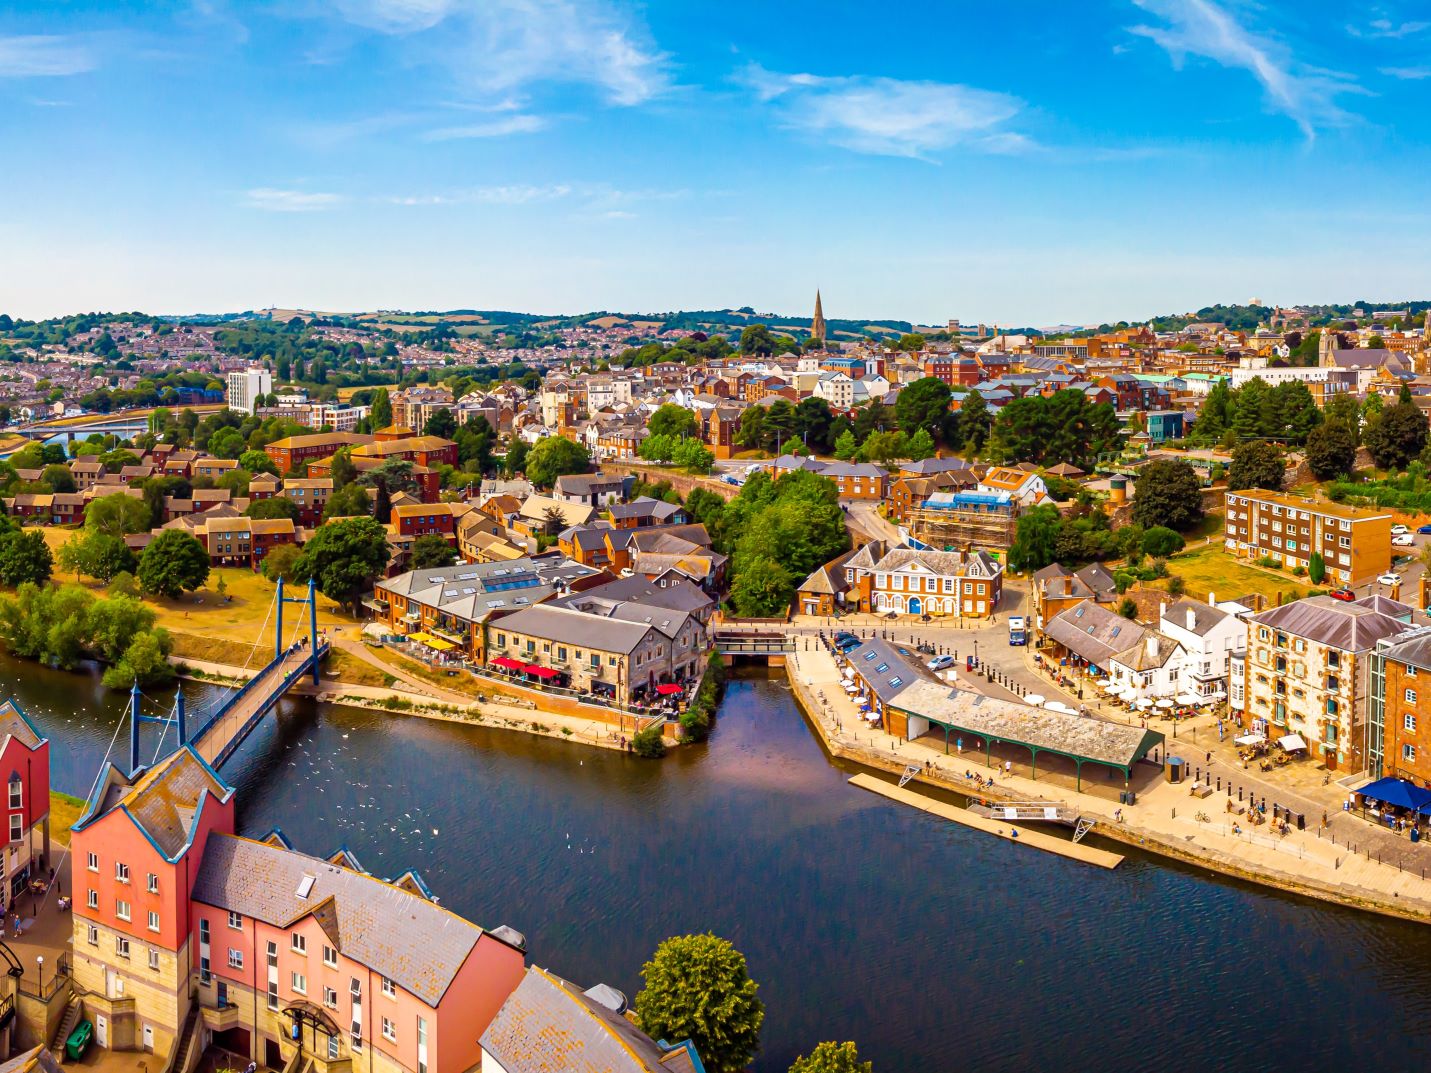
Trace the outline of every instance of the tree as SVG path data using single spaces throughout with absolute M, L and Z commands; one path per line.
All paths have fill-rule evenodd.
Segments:
M 745 327 L 742 331 L 740 339 L 740 350 L 742 354 L 766 356 L 775 353 L 777 346 L 775 339 L 766 324 L 752 324 Z
M 181 530 L 164 530 L 146 547 L 141 555 L 137 575 L 140 585 L 146 593 L 176 599 L 184 592 L 197 590 L 207 580 L 210 570 L 209 556 L 203 544 L 193 536 Z
M 762 554 L 743 560 L 731 588 L 731 601 L 739 615 L 749 617 L 778 617 L 787 613 L 795 594 L 796 579 L 774 559 Z
M 859 447 L 858 443 L 852 430 L 846 429 L 839 436 L 834 445 L 834 454 L 837 459 L 847 461 L 853 459 Z
M 834 418 L 827 401 L 814 395 L 800 401 L 795 408 L 795 431 L 809 448 L 816 453 L 829 453 L 833 444 L 832 431 L 834 424 Z
M 249 449 L 241 453 L 238 459 L 239 466 L 251 474 L 266 473 L 276 476 L 280 476 L 276 465 L 266 451 L 253 449 Z
M 739 443 L 745 448 L 754 450 L 761 448 L 764 438 L 764 421 L 766 410 L 761 406 L 749 406 L 741 413 L 740 426 L 737 436 Z
M 744 956 L 729 942 L 712 934 L 671 937 L 662 943 L 641 970 L 644 986 L 635 997 L 635 1012 L 639 1026 L 649 1037 L 671 1041 L 692 1040 L 708 1073 L 739 1073 L 747 1068 L 759 1048 L 759 1032 L 764 1019 L 764 1006 L 756 994 L 758 987 L 749 976 Z
M 964 440 L 966 451 L 977 452 L 981 450 L 987 440 L 992 422 L 986 399 L 978 391 L 969 391 L 961 396 L 961 404 L 957 412 L 957 424 L 959 436 Z
M 1142 552 L 1151 557 L 1166 557 L 1184 549 L 1185 541 L 1177 532 L 1162 526 L 1155 526 L 1145 531 L 1141 544 Z
M 33 530 L 9 530 L 0 537 L 0 581 L 13 588 L 25 583 L 41 584 L 49 580 L 53 566 L 53 558 L 41 531 Z
M 393 422 L 393 412 L 387 389 L 380 386 L 374 391 L 370 406 L 370 420 L 374 429 L 379 430 L 391 426 Z
M 298 503 L 286 496 L 278 495 L 270 498 L 251 501 L 245 511 L 246 516 L 255 519 L 287 519 L 297 522 L 301 513 Z
M 785 455 L 804 456 L 809 454 L 805 447 L 804 443 L 797 437 L 792 437 L 780 445 L 779 451 L 781 455 Z
M 899 428 L 908 436 L 912 436 L 921 429 L 929 433 L 932 438 L 942 432 L 945 415 L 948 411 L 951 395 L 950 387 L 943 381 L 934 377 L 926 377 L 909 384 L 900 391 L 895 402 L 895 415 Z
M 332 479 L 335 491 L 342 489 L 357 479 L 358 473 L 357 469 L 351 458 L 351 447 L 343 447 L 336 452 L 331 461 L 330 468 L 330 478 Z
M 714 453 L 698 440 L 691 438 L 679 440 L 672 453 L 672 461 L 690 472 L 698 474 L 709 474 L 715 460 Z
M 155 611 L 138 599 L 123 595 L 113 595 L 96 601 L 89 608 L 87 622 L 88 646 L 106 661 L 116 662 L 138 635 L 153 628 L 156 618 Z
M 386 528 L 374 519 L 363 517 L 326 523 L 318 529 L 304 547 L 294 567 L 299 576 L 313 578 L 324 595 L 357 611 L 362 596 L 385 569 L 389 558 Z
M 553 436 L 540 441 L 531 451 L 526 462 L 527 478 L 541 488 L 551 488 L 558 476 L 586 472 L 590 463 L 589 454 L 584 446 L 561 436 Z
M 721 517 L 725 507 L 725 500 L 719 495 L 705 487 L 698 485 L 687 496 L 684 504 L 693 521 L 706 526 L 709 532 Z
M 695 415 L 684 407 L 671 403 L 667 403 L 660 406 L 651 416 L 647 424 L 647 428 L 651 435 L 663 435 L 676 439 L 693 436 L 698 432 Z
M 1419 456 L 1428 442 L 1428 419 L 1414 403 L 1398 403 L 1385 409 L 1367 424 L 1362 438 L 1378 467 L 1390 470 L 1404 469 L 1411 460 Z
M 40 478 L 41 482 L 48 486 L 52 493 L 71 493 L 76 491 L 77 485 L 74 477 L 68 466 L 60 464 L 52 464 L 44 467 Z
M 872 1062 L 859 1060 L 856 1045 L 852 1042 L 837 1043 L 828 1041 L 818 1044 L 809 1056 L 798 1057 L 789 1069 L 789 1073 L 872 1073 Z
M 1057 545 L 1062 521 L 1058 508 L 1048 505 L 1033 507 L 1020 516 L 1016 524 L 1015 539 L 1009 550 L 1008 557 L 1009 565 L 1019 571 L 1039 570 L 1055 561 Z
M 1326 578 L 1326 565 L 1324 557 L 1320 552 L 1315 551 L 1309 556 L 1308 567 L 1308 575 L 1313 585 L 1320 585 Z
M 444 407 L 433 412 L 424 425 L 421 431 L 423 435 L 438 437 L 451 440 L 458 430 L 455 417 L 450 409 Z
M 101 682 L 110 689 L 126 689 L 137 683 L 142 687 L 166 684 L 174 678 L 176 672 L 167 659 L 173 645 L 168 632 L 162 629 L 146 630 L 134 638 L 118 662 L 104 672 Z
M 1349 426 L 1341 422 L 1328 420 L 1312 432 L 1308 437 L 1305 450 L 1308 465 L 1317 480 L 1328 480 L 1349 474 L 1354 470 L 1357 446 L 1355 434 Z
M 457 559 L 456 551 L 442 536 L 435 534 L 426 534 L 415 539 L 412 549 L 410 565 L 415 570 L 440 568 L 452 565 Z
M 1232 452 L 1232 459 L 1227 476 L 1227 489 L 1231 491 L 1253 488 L 1280 491 L 1285 477 L 1286 466 L 1280 451 L 1269 442 L 1254 440 L 1239 444 Z
M 86 529 L 75 534 L 59 549 L 58 564 L 62 570 L 87 575 L 107 585 L 120 573 L 135 571 L 137 564 L 136 557 L 122 539 L 101 531 Z
M 1130 597 L 1125 596 L 1118 605 L 1117 610 L 1117 614 L 1123 618 L 1131 620 L 1136 619 L 1138 610 L 1136 602 Z
M 524 472 L 531 446 L 521 439 L 513 439 L 509 443 L 503 462 L 503 471 L 508 478 L 514 477 Z
M 660 759 L 665 755 L 666 749 L 662 728 L 658 725 L 651 725 L 633 735 L 631 742 L 631 747 L 634 754 L 640 757 L 648 759 Z
M 1203 518 L 1199 478 L 1189 463 L 1180 459 L 1159 459 L 1141 468 L 1135 484 L 1135 496 L 1132 508 L 1132 520 L 1146 529 L 1161 525 L 1184 533 Z
M 150 530 L 153 525 L 150 508 L 143 500 L 134 498 L 124 493 L 117 493 L 97 498 L 90 503 L 85 512 L 85 528 L 105 533 L 118 538 Z
M 935 444 L 928 430 L 921 428 L 913 435 L 907 438 L 906 453 L 910 459 L 919 460 L 930 458 L 935 454 Z
M 272 548 L 262 560 L 261 572 L 266 579 L 276 584 L 280 578 L 287 582 L 303 580 L 294 568 L 301 553 L 299 548 L 292 544 L 281 544 Z
M 325 523 L 335 518 L 362 516 L 367 516 L 372 511 L 367 488 L 353 482 L 340 488 L 330 495 L 324 510 L 323 519 Z
M 218 430 L 208 439 L 207 450 L 218 458 L 237 459 L 246 449 L 246 441 L 238 429 L 226 427 Z

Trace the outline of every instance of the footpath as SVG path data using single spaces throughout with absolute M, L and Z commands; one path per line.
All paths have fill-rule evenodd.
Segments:
M 1341 831 L 1321 829 L 1321 811 L 1307 813 L 1309 829 L 1278 834 L 1271 823 L 1255 826 L 1226 809 L 1237 800 L 1224 791 L 1202 799 L 1190 796 L 1190 783 L 1171 784 L 1144 772 L 1137 778 L 1138 797 L 1135 805 L 1120 805 L 1105 787 L 1100 795 L 986 766 L 978 753 L 944 754 L 943 738 L 908 741 L 865 726 L 855 704 L 843 690 L 840 672 L 829 651 L 812 649 L 790 655 L 786 667 L 793 691 L 830 754 L 887 772 L 902 773 L 911 766 L 921 769 L 908 788 L 923 784 L 992 800 L 1059 800 L 1096 823 L 1090 838 L 1100 837 L 1200 866 L 1221 874 L 1339 904 L 1431 923 L 1431 887 L 1418 864 L 1407 868 L 1400 854 L 1394 861 L 1376 849 L 1379 831 L 1348 816 L 1334 822 Z M 1268 790 L 1269 802 L 1294 796 Z M 984 783 L 976 787 L 965 772 L 976 774 Z

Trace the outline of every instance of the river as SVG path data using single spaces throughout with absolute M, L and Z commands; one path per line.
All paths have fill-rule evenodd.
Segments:
M 445 904 L 486 927 L 506 923 L 527 934 L 530 960 L 588 986 L 603 980 L 634 996 L 642 963 L 662 937 L 708 929 L 730 938 L 746 955 L 768 1011 L 756 1070 L 778 1073 L 820 1039 L 855 1039 L 878 1073 L 1211 1069 L 1345 1069 L 1374 1056 L 1388 1068 L 1409 1068 L 1423 1058 L 1422 1026 L 1431 1014 L 1431 929 L 1230 883 L 1138 854 L 1112 873 L 1038 853 L 895 805 L 845 785 L 848 771 L 825 756 L 781 681 L 753 676 L 733 680 L 711 743 L 678 751 L 661 763 L 510 733 L 286 700 L 224 771 L 239 788 L 241 829 L 257 837 L 277 824 L 303 850 L 321 855 L 346 844 L 370 871 L 386 877 L 415 866 Z M 103 691 L 93 677 L 55 673 L 0 657 L 4 684 L 50 734 L 55 788 L 83 795 L 110 741 L 124 696 Z M 188 686 L 191 710 L 203 705 L 211 687 Z M 147 725 L 145 753 L 152 756 L 157 726 Z

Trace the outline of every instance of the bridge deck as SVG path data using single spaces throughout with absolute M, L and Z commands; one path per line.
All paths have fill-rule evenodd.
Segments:
M 329 647 L 324 643 L 315 650 L 307 644 L 292 647 L 281 657 L 274 660 L 231 697 L 213 715 L 206 724 L 192 735 L 191 743 L 205 761 L 216 770 L 229 758 L 260 720 L 292 685 L 298 682 L 316 659 L 321 659 Z

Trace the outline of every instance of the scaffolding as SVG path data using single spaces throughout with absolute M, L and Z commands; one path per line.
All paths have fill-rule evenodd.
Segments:
M 1018 513 L 1017 504 L 1008 493 L 991 493 L 969 491 L 956 493 L 937 493 L 909 512 L 909 529 L 911 537 L 924 544 L 944 550 L 977 549 L 1005 550 L 1013 544 Z

